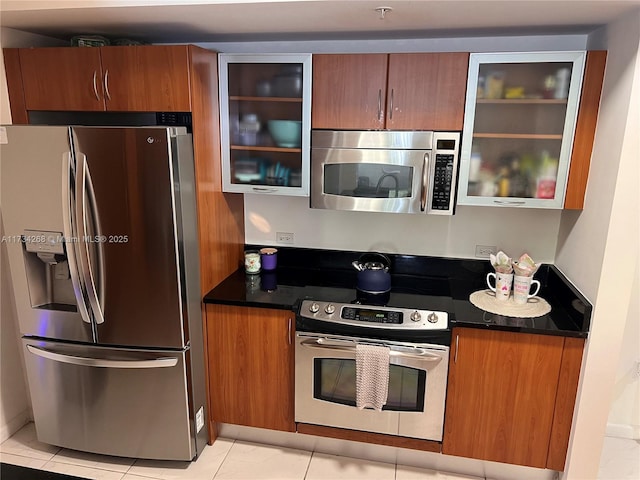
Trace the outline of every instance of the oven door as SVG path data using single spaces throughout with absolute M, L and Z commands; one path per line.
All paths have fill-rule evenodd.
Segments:
M 404 213 L 418 213 L 426 211 L 430 170 L 429 162 L 431 151 L 425 150 L 360 149 L 352 148 L 319 148 L 313 147 L 311 155 L 311 207 L 316 208 L 340 210 Z
M 404 343 L 297 332 L 295 358 L 295 418 L 297 422 L 403 436 L 438 441 L 442 441 L 449 347 L 438 345 Z M 356 406 L 356 367 L 355 356 L 357 342 L 388 346 L 390 350 L 390 365 L 387 403 L 381 412 L 371 409 L 359 410 Z

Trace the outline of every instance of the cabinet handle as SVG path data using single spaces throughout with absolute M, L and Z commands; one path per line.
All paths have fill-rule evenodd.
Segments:
M 455 365 L 457 362 L 458 351 L 459 341 L 459 335 L 456 335 L 455 346 L 454 363 Z
M 290 345 L 292 344 L 291 333 L 292 319 L 293 318 L 289 317 L 288 322 L 288 344 Z
M 391 92 L 390 100 L 389 115 L 389 119 L 392 120 L 393 114 L 394 95 L 394 89 L 392 89 Z
M 111 100 L 108 83 L 109 73 L 108 68 L 105 72 L 104 78 L 105 92 L 107 100 Z
M 257 192 L 271 193 L 279 191 L 275 188 L 256 187 L 252 187 L 252 191 L 253 190 Z
M 498 200 L 494 200 L 494 203 L 502 205 L 523 205 L 527 202 L 523 201 L 508 201 Z
M 381 121 L 382 119 L 382 93 L 381 89 L 379 89 L 378 96 L 378 121 Z
M 93 75 L 93 90 L 97 101 L 100 101 L 100 98 L 97 89 L 97 72 L 98 71 L 94 70 Z

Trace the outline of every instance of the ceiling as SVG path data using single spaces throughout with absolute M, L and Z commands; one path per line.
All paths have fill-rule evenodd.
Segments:
M 363 0 L 122 0 L 0 0 L 0 26 L 66 39 L 79 34 L 99 34 L 114 38 L 126 38 L 151 42 L 195 42 L 324 39 L 447 37 L 452 36 L 563 33 L 588 33 L 633 10 L 640 8 L 640 0 L 383 0 L 377 1 Z M 392 7 L 382 20 L 374 8 L 382 6 Z

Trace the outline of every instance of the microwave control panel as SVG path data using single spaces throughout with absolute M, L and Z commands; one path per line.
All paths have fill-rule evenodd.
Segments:
M 454 170 L 454 154 L 435 154 L 435 162 L 431 210 L 449 210 L 451 207 L 451 200 Z
M 454 214 L 458 163 L 460 135 L 460 132 L 434 132 L 433 150 L 432 152 L 430 170 L 431 179 L 429 183 L 430 191 L 429 199 L 427 207 L 427 213 L 445 215 L 450 215 Z

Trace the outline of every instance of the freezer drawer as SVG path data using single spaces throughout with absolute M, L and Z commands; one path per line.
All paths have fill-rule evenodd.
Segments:
M 38 439 L 43 442 L 67 448 L 110 455 L 141 458 L 177 460 L 192 460 L 196 455 L 195 435 L 193 417 L 189 409 L 189 399 L 185 361 L 189 351 L 141 351 L 69 344 L 22 338 Z

